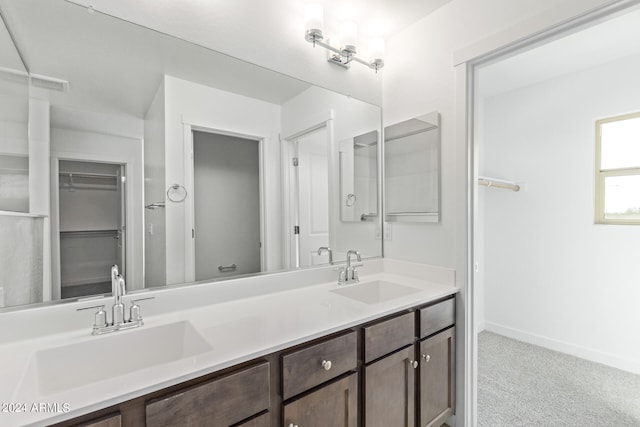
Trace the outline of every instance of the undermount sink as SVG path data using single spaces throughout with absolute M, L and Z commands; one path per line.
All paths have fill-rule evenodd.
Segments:
M 111 335 L 102 336 L 79 343 L 42 350 L 35 353 L 30 361 L 21 388 L 27 388 L 41 396 L 45 396 L 130 373 L 143 369 L 192 357 L 211 350 L 211 346 L 193 327 L 187 320 L 155 327 L 143 328 L 132 331 L 115 332 Z
M 330 291 L 342 296 L 368 304 L 375 304 L 395 299 L 421 291 L 421 289 L 411 287 L 391 282 L 380 280 L 351 285 Z

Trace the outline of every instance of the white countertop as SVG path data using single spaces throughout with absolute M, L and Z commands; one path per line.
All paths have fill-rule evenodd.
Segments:
M 0 426 L 45 425 L 72 418 L 195 378 L 399 311 L 435 300 L 457 292 L 453 270 L 394 261 L 385 259 L 383 268 L 370 268 L 375 274 L 362 274 L 361 284 L 376 280 L 385 280 L 419 289 L 419 292 L 375 304 L 366 304 L 329 291 L 339 288 L 335 282 L 310 285 L 297 289 L 289 289 L 253 296 L 243 296 L 237 299 L 195 308 L 145 316 L 145 325 L 140 328 L 99 336 L 90 336 L 90 323 L 84 328 L 0 344 L 0 414 Z M 181 321 L 188 321 L 210 346 L 211 350 L 188 358 L 145 368 L 123 375 L 43 396 L 28 386 L 27 372 L 30 360 L 39 351 L 60 346 L 110 338 L 117 334 L 134 334 L 140 331 Z M 98 364 L 109 364 L 112 357 L 119 357 L 126 361 L 127 348 L 116 348 L 112 355 L 106 354 Z M 39 406 L 40 402 L 50 406 Z

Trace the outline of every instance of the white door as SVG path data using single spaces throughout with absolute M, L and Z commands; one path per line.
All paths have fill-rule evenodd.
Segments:
M 261 272 L 260 209 L 259 141 L 204 132 L 193 131 L 194 182 L 194 225 L 195 253 L 195 280 L 201 280 Z
M 318 247 L 329 246 L 329 214 L 328 205 L 329 183 L 328 177 L 329 151 L 326 126 L 304 135 L 297 139 L 296 143 L 297 159 L 298 195 L 298 258 L 300 267 L 328 263 L 328 257 L 326 253 L 321 256 L 317 255 Z

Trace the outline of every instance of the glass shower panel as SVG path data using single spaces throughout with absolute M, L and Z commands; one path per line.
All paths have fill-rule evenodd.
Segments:
M 0 308 L 3 307 L 43 302 L 43 218 L 37 217 L 10 215 L 0 215 L 0 242 L 7 242 L 0 246 L 0 269 L 3 273 L 0 277 Z

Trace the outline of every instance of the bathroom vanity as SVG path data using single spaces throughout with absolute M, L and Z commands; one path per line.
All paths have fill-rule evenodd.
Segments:
M 213 374 L 207 375 L 59 424 L 63 426 L 87 425 L 96 426 L 138 426 L 162 427 L 200 425 L 231 426 L 346 426 L 412 426 L 419 420 L 419 426 L 441 426 L 454 411 L 455 363 L 455 313 L 453 296 L 446 299 L 408 309 L 244 363 Z
M 3 345 L 3 374 L 13 372 L 0 390 L 1 398 L 23 402 L 68 403 L 69 410 L 52 413 L 1 414 L 3 425 L 173 426 L 178 425 L 251 426 L 440 426 L 455 412 L 455 289 L 453 271 L 384 259 L 366 262 L 359 284 L 345 285 L 325 282 L 249 296 L 215 304 L 155 315 L 153 304 L 162 305 L 165 299 L 161 291 L 148 304 L 144 327 L 92 337 L 90 323 L 85 329 Z M 208 299 L 207 293 L 189 288 L 184 290 Z M 250 279 L 269 288 L 266 277 Z

